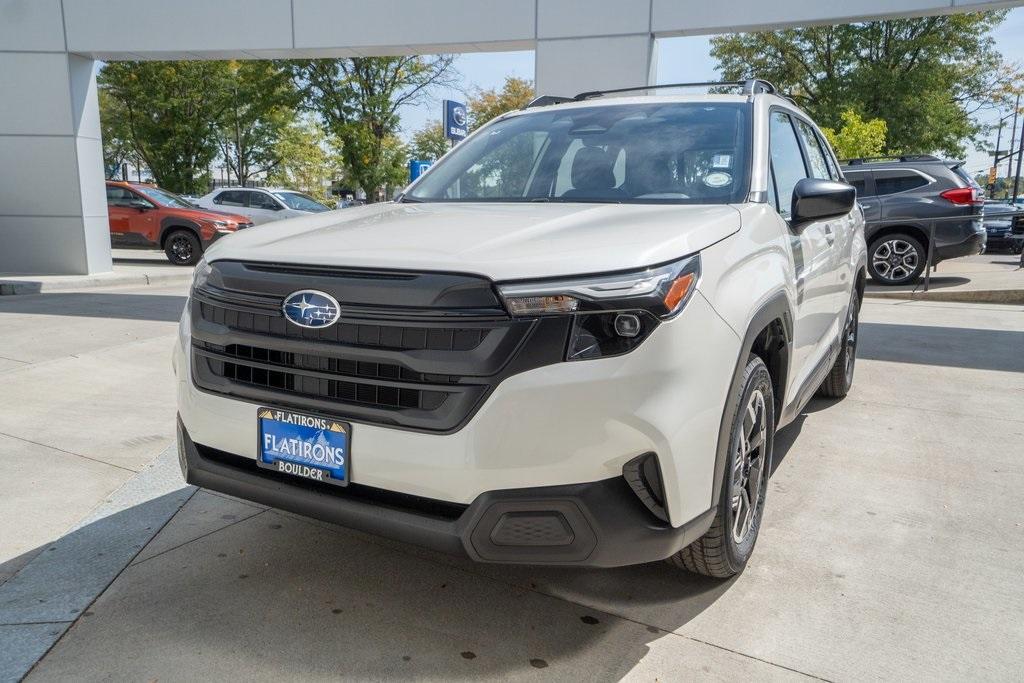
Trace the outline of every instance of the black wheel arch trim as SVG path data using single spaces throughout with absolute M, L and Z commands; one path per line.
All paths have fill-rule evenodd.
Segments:
M 160 248 L 166 247 L 166 237 L 175 230 L 187 230 L 191 231 L 202 245 L 203 240 L 202 237 L 201 227 L 197 222 L 177 217 L 167 217 L 161 220 L 161 225 L 159 239 Z
M 711 502 L 713 508 L 720 497 L 724 478 L 731 432 L 731 423 L 735 416 L 735 412 L 732 399 L 738 384 L 741 380 L 746 363 L 757 339 L 763 330 L 776 321 L 780 321 L 785 337 L 786 357 L 783 363 L 780 395 L 773 397 L 776 408 L 776 430 L 780 424 L 778 406 L 785 406 L 785 387 L 788 374 L 788 358 L 792 356 L 793 331 L 793 315 L 789 300 L 784 291 L 779 291 L 766 301 L 757 311 L 751 319 L 744 334 L 722 414 L 715 457 L 714 481 Z

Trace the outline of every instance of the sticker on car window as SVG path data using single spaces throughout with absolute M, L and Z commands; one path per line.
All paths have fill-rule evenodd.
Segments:
M 711 167 L 716 168 L 730 168 L 732 159 L 731 155 L 727 154 L 717 154 L 712 157 Z
M 714 172 L 705 176 L 703 180 L 704 184 L 710 187 L 717 188 L 728 186 L 732 181 L 732 177 L 728 173 L 720 172 Z

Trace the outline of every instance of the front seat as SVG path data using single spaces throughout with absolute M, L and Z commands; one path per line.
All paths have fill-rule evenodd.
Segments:
M 625 198 L 625 193 L 617 188 L 613 170 L 615 163 L 615 157 L 599 147 L 584 147 L 578 150 L 573 160 L 571 171 L 571 180 L 573 188 L 563 193 L 561 197 L 567 199 L 591 199 L 616 201 Z

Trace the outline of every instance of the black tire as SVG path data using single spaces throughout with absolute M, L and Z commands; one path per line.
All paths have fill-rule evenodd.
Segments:
M 202 256 L 202 247 L 200 241 L 191 230 L 183 229 L 177 229 L 167 235 L 164 244 L 164 251 L 169 261 L 174 265 L 187 266 L 196 265 Z
M 841 340 L 841 351 L 829 373 L 817 392 L 818 396 L 828 398 L 842 398 L 846 396 L 852 386 L 856 356 L 856 351 L 858 339 L 859 315 L 860 300 L 855 290 L 852 296 L 845 322 Z
M 904 233 L 892 233 L 879 238 L 872 243 L 868 252 L 868 269 L 873 281 L 885 286 L 895 286 L 915 282 L 920 276 L 926 266 L 927 251 L 922 243 L 916 238 Z
M 766 366 L 759 357 L 751 355 L 732 398 L 734 414 L 731 426 L 726 466 L 718 508 L 713 523 L 704 536 L 669 558 L 669 562 L 689 572 L 719 578 L 728 578 L 742 571 L 752 554 L 760 526 L 771 468 L 775 421 L 772 382 Z M 745 433 L 753 436 L 747 442 L 762 441 L 757 447 L 757 464 L 742 453 Z M 737 538 L 737 512 L 742 510 L 744 496 L 752 515 L 748 523 L 745 516 L 739 523 L 746 531 Z M 758 492 L 753 506 L 749 503 L 751 490 Z M 761 410 L 759 423 L 756 414 L 758 404 Z M 751 416 L 751 425 L 747 427 L 747 416 Z M 750 477 L 756 473 L 756 483 Z

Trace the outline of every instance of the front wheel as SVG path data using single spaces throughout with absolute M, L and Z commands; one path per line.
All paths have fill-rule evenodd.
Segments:
M 751 556 L 760 526 L 771 468 L 775 423 L 773 390 L 770 375 L 763 361 L 758 356 L 750 356 L 734 399 L 736 410 L 732 421 L 725 476 L 715 518 L 710 528 L 703 537 L 669 558 L 669 562 L 690 572 L 718 578 L 727 578 L 741 571 Z
M 175 230 L 166 238 L 164 250 L 168 259 L 172 264 L 184 266 L 196 265 L 201 257 L 203 248 L 198 238 L 189 230 Z

